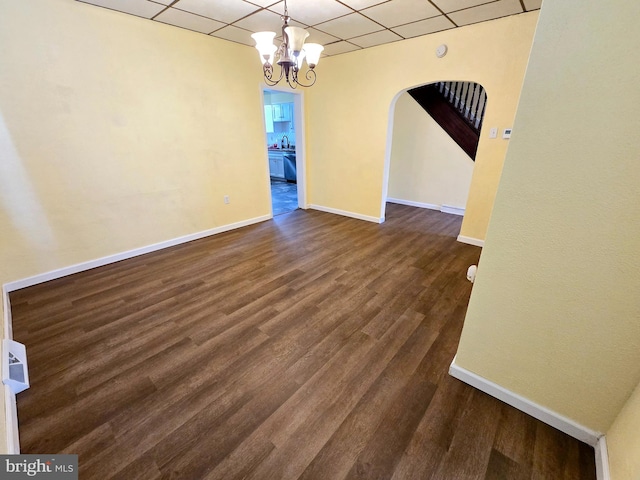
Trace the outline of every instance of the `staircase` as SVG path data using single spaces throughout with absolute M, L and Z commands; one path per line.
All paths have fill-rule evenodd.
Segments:
M 432 117 L 469 156 L 473 161 L 475 159 L 487 98 L 485 90 L 481 85 L 471 82 L 440 82 L 408 90 L 408 92 Z

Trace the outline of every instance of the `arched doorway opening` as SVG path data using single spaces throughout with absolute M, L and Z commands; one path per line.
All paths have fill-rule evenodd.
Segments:
M 395 96 L 390 106 L 385 160 L 382 217 L 386 217 L 386 203 L 390 202 L 437 210 L 451 214 L 464 215 L 475 164 L 474 160 L 486 105 L 487 96 L 483 87 L 477 83 L 465 82 L 441 81 L 404 89 Z

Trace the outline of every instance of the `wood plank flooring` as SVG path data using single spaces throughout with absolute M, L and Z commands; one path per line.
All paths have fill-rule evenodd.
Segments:
M 387 221 L 381 225 L 314 211 L 299 210 L 268 221 L 11 293 L 14 337 L 27 346 L 32 387 L 17 397 L 22 453 L 78 453 L 81 479 L 325 479 L 596 479 L 593 449 L 450 377 L 446 372 L 456 350 L 471 287 L 465 276 L 467 267 L 477 262 L 481 249 L 455 242 L 462 218 L 433 211 L 388 204 Z

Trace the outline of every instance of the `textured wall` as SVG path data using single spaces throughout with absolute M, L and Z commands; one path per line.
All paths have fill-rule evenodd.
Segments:
M 640 104 L 640 63 L 634 60 L 640 47 L 639 3 L 622 0 L 595 2 L 545 0 L 540 16 L 510 144 L 457 355 L 457 363 L 475 373 L 594 430 L 606 433 L 640 379 L 640 268 L 640 204 L 638 195 L 640 180 L 640 120 L 635 107 Z M 617 88 L 602 89 L 611 81 Z
M 0 151 L 2 155 L 0 182 L 0 283 L 270 213 L 270 203 L 260 89 L 260 70 L 254 49 L 71 0 L 34 0 L 27 2 L 3 2 L 0 6 L 0 43 L 11 46 L 0 51 Z M 223 195 L 230 195 L 231 204 L 223 204 Z

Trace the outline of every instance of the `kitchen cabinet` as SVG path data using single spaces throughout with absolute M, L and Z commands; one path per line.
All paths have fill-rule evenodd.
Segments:
M 273 121 L 291 121 L 292 117 L 293 103 L 285 103 L 283 104 L 272 104 L 273 112 Z
M 283 153 L 280 151 L 269 151 L 268 154 L 269 160 L 269 164 L 270 176 L 274 178 L 283 179 L 285 178 L 284 165 Z

